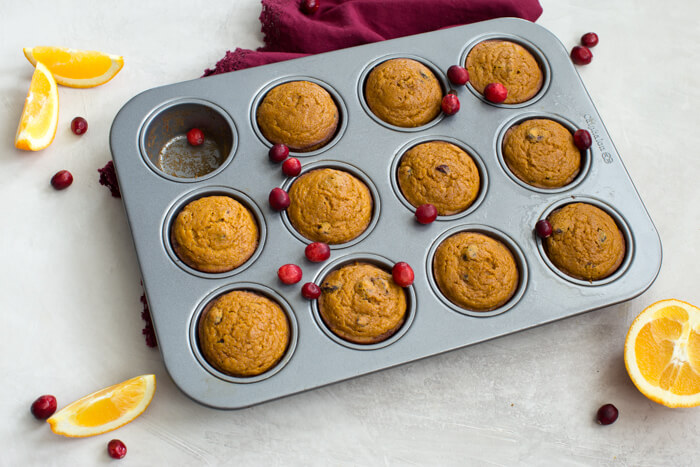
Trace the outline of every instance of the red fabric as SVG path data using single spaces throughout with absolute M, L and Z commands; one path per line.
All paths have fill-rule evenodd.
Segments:
M 262 0 L 262 12 L 260 16 L 265 45 L 256 51 L 238 48 L 232 52 L 228 51 L 213 69 L 207 69 L 203 76 L 218 74 L 358 45 L 501 17 L 518 17 L 534 22 L 543 11 L 538 0 L 320 0 L 320 9 L 312 15 L 303 14 L 299 8 L 300 0 Z

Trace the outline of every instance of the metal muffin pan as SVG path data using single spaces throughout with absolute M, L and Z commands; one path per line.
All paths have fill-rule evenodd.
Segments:
M 110 145 L 162 356 L 170 375 L 183 392 L 200 403 L 222 409 L 241 408 L 412 361 L 627 300 L 645 291 L 657 277 L 662 257 L 659 236 L 611 140 L 563 45 L 547 29 L 519 19 L 500 19 L 397 39 L 156 88 L 135 96 L 120 111 L 112 126 Z M 267 199 L 271 188 L 290 186 L 279 165 L 271 163 L 266 155 L 271 144 L 263 138 L 254 120 L 257 104 L 271 86 L 296 79 L 308 79 L 326 87 L 337 102 L 342 121 L 333 142 L 313 152 L 298 154 L 305 170 L 326 166 L 346 169 L 370 181 L 375 213 L 369 228 L 358 240 L 333 247 L 330 260 L 313 264 L 304 258 L 305 239 L 294 232 L 285 214 L 270 209 Z M 444 71 L 452 64 L 462 63 L 472 45 L 494 37 L 519 42 L 534 53 L 546 74 L 542 91 L 526 104 L 496 105 L 486 102 L 467 85 L 455 88 L 461 102 L 461 111 L 412 130 L 382 124 L 369 115 L 360 90 L 369 68 L 387 58 L 412 57 L 429 64 L 445 87 Z M 335 338 L 319 318 L 317 304 L 301 297 L 300 284 L 285 286 L 276 277 L 278 267 L 289 262 L 301 265 L 305 281 L 321 282 L 329 270 L 351 261 L 366 261 L 388 267 L 396 261 L 406 261 L 414 268 L 415 282 L 407 291 L 409 310 L 406 322 L 396 335 L 379 345 L 359 346 Z M 232 288 L 257 291 L 279 301 L 293 325 L 293 340 L 282 362 L 267 373 L 255 378 L 231 378 L 212 368 L 200 355 L 195 331 L 200 312 L 213 297 Z M 245 266 L 223 274 L 202 274 L 182 264 L 169 246 L 169 230 L 173 217 L 184 204 L 201 196 L 224 193 L 238 199 L 252 209 L 261 230 L 261 245 Z M 506 242 L 513 252 L 520 269 L 520 285 L 514 297 L 502 307 L 487 313 L 469 312 L 450 303 L 436 287 L 431 265 L 436 246 L 448 235 L 464 230 L 482 231 Z M 440 217 L 430 225 L 418 225 L 395 181 L 398 159 L 410 146 L 431 139 L 451 141 L 468 150 L 475 160 L 485 182 L 474 207 L 459 215 Z M 589 282 L 575 280 L 558 271 L 549 261 L 533 231 L 536 221 L 562 205 L 580 200 L 596 204 L 611 213 L 625 235 L 627 250 L 621 269 L 607 280 Z M 540 116 L 555 119 L 572 128 L 588 128 L 594 139 L 592 148 L 584 153 L 582 173 L 570 186 L 549 191 L 521 184 L 509 172 L 500 155 L 501 135 L 516 121 Z M 193 120 L 217 112 L 213 131 L 225 136 L 231 152 L 222 167 L 202 178 L 180 179 L 162 174 L 149 156 L 149 141 L 166 139 L 176 135 L 146 134 L 149 127 L 166 133 L 179 125 L 159 125 L 157 120 L 174 107 L 189 109 Z M 217 128 L 226 121 L 230 128 Z

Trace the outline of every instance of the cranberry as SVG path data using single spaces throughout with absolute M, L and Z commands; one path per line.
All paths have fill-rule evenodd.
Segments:
M 312 282 L 308 282 L 303 285 L 301 291 L 303 297 L 311 300 L 319 298 L 321 294 L 321 290 L 320 287 Z
M 320 5 L 320 1 L 318 0 L 302 0 L 301 4 L 301 8 L 304 13 L 308 15 L 310 15 L 314 13 L 319 9 Z
M 75 117 L 71 122 L 71 128 L 72 132 L 76 135 L 81 135 L 87 132 L 88 124 L 86 120 L 82 117 Z
M 278 163 L 284 161 L 288 157 L 289 153 L 289 149 L 286 145 L 282 144 L 275 144 L 270 148 L 269 153 L 269 157 L 272 162 Z
M 408 287 L 413 283 L 414 279 L 414 273 L 411 267 L 408 263 L 404 262 L 397 262 L 392 269 L 392 276 L 395 283 L 401 287 Z
M 454 115 L 459 111 L 460 107 L 460 103 L 458 98 L 456 94 L 450 93 L 443 97 L 441 104 L 442 111 L 447 115 Z
M 499 83 L 489 83 L 484 90 L 484 95 L 487 100 L 494 103 L 502 103 L 506 100 L 508 92 L 507 88 L 503 84 Z
M 469 74 L 467 69 L 461 66 L 457 65 L 453 65 L 448 68 L 447 72 L 447 76 L 451 83 L 458 85 L 465 85 L 469 80 Z
M 271 207 L 275 210 L 280 211 L 285 210 L 290 204 L 290 200 L 287 192 L 280 188 L 273 188 L 269 195 L 269 203 Z
M 108 452 L 109 456 L 115 459 L 120 459 L 125 457 L 127 450 L 126 446 L 122 441 L 117 439 L 114 439 L 108 442 Z
M 595 46 L 598 44 L 599 40 L 598 36 L 596 33 L 591 32 L 584 34 L 581 38 L 581 44 L 586 47 L 590 48 Z
M 198 128 L 191 128 L 187 133 L 187 139 L 190 145 L 195 146 L 200 146 L 204 141 L 204 133 Z
M 617 419 L 619 414 L 618 410 L 614 405 L 610 404 L 606 404 L 599 408 L 597 415 L 597 419 L 598 423 L 604 425 L 608 425 L 614 423 Z
M 435 206 L 428 203 L 420 206 L 416 209 L 415 216 L 418 222 L 422 224 L 427 224 L 431 223 L 436 219 L 437 215 L 437 210 Z
M 42 420 L 48 418 L 55 413 L 57 407 L 57 403 L 56 398 L 52 395 L 42 395 L 32 403 L 31 408 L 31 412 L 35 418 Z
M 54 189 L 58 190 L 62 190 L 68 187 L 72 184 L 73 180 L 73 176 L 68 170 L 62 170 L 53 175 L 50 182 Z
M 590 63 L 593 57 L 593 55 L 587 47 L 583 46 L 575 46 L 572 50 L 570 55 L 573 62 L 578 65 L 585 65 Z
M 319 242 L 315 242 L 306 246 L 305 250 L 305 254 L 308 260 L 312 262 L 321 262 L 326 260 L 330 258 L 331 252 L 330 247 L 325 243 Z
M 592 139 L 591 135 L 587 130 L 583 129 L 579 129 L 574 133 L 573 137 L 575 146 L 580 150 L 586 150 L 591 147 L 592 143 Z
M 538 221 L 535 226 L 536 234 L 541 238 L 547 238 L 552 235 L 553 230 L 551 225 L 549 221 L 545 219 Z
M 300 267 L 294 264 L 285 264 L 279 268 L 277 274 L 280 280 L 285 284 L 291 285 L 299 282 L 302 278 L 302 271 Z
M 290 177 L 294 177 L 298 175 L 301 171 L 301 165 L 300 161 L 296 158 L 290 158 L 285 160 L 282 166 L 282 170 L 284 174 Z

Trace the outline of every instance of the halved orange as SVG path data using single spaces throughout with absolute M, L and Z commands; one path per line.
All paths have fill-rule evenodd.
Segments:
M 34 65 L 38 62 L 43 62 L 53 75 L 57 83 L 66 86 L 76 88 L 85 88 L 94 87 L 105 83 L 112 79 L 121 69 L 124 63 L 123 57 L 95 51 L 79 50 L 60 47 L 41 46 L 23 49 L 26 58 Z
M 140 415 L 149 405 L 155 392 L 156 384 L 155 375 L 150 374 L 136 377 L 88 395 L 74 402 L 57 412 L 47 420 L 54 433 L 70 437 L 87 437 L 111 431 L 130 422 Z
M 667 299 L 655 303 L 645 309 L 632 324 L 626 338 L 624 355 L 627 371 L 635 386 L 649 399 L 669 407 L 692 407 L 700 405 L 700 309 L 688 303 L 674 299 Z
M 15 145 L 18 149 L 37 151 L 45 148 L 50 145 L 55 136 L 58 120 L 58 95 L 56 83 L 50 72 L 42 63 L 38 62 L 32 78 L 29 90 L 27 95 L 15 138 Z

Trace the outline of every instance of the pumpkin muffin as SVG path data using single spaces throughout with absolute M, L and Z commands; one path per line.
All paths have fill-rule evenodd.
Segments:
M 227 196 L 211 196 L 198 199 L 187 204 L 176 217 L 171 230 L 171 245 L 176 255 L 187 265 L 202 272 L 217 273 L 229 271 L 241 265 L 251 257 L 257 248 L 259 239 L 258 226 L 251 212 L 236 200 Z
M 557 122 L 547 119 L 530 119 L 510 128 L 505 134 L 503 142 L 503 156 L 508 167 L 519 179 L 532 186 L 543 188 L 556 188 L 564 186 L 572 182 L 579 173 L 581 164 L 581 153 L 574 143 L 573 136 L 569 130 Z
M 295 229 L 307 239 L 330 244 L 341 244 L 354 239 L 365 231 L 371 220 L 373 208 L 372 197 L 368 187 L 361 181 L 347 172 L 328 168 L 313 170 L 302 175 L 293 183 L 289 191 L 290 204 L 286 211 L 290 221 Z
M 553 264 L 565 273 L 575 278 L 592 281 L 608 277 L 618 269 L 624 259 L 626 248 L 624 237 L 613 218 L 600 208 L 586 203 L 573 203 L 551 213 L 547 218 L 552 227 L 552 235 L 544 240 L 544 249 Z
M 518 268 L 510 249 L 501 242 L 486 235 L 474 232 L 460 232 L 444 240 L 437 248 L 433 262 L 433 273 L 439 289 L 450 301 L 463 308 L 474 311 L 487 311 L 495 309 L 506 303 L 513 295 L 518 287 L 519 277 Z
M 237 377 L 248 377 L 262 374 L 278 363 L 287 349 L 290 337 L 290 326 L 285 313 L 277 303 L 261 295 L 251 292 L 236 290 L 219 297 L 207 305 L 199 322 L 198 331 L 200 348 L 206 360 L 219 371 Z
M 420 62 L 409 59 L 390 59 L 378 65 L 369 73 L 365 86 L 365 98 L 370 109 L 377 117 L 386 122 L 401 127 L 416 127 L 424 125 L 436 118 L 440 112 L 443 93 L 440 83 L 431 70 Z
M 359 344 L 373 344 L 386 340 L 400 328 L 405 320 L 407 303 L 404 290 L 394 282 L 390 273 L 371 264 L 358 262 L 333 271 L 325 278 L 321 285 L 322 293 L 318 300 L 320 315 L 326 325 L 333 333 L 345 340 Z
M 464 211 L 473 203 L 479 193 L 480 183 L 480 174 L 473 160 L 465 151 L 453 144 L 442 141 L 432 141 L 417 145 L 407 151 L 402 157 L 398 170 L 398 181 L 400 189 L 408 201 L 415 207 L 428 203 L 434 204 L 439 215 L 451 215 Z
M 276 86 L 265 95 L 257 110 L 257 120 L 259 128 L 266 139 L 275 144 L 286 144 L 292 151 L 307 152 L 320 148 L 330 141 L 335 134 L 339 121 L 339 111 L 332 97 L 322 86 L 306 81 L 293 81 Z
M 485 87 L 490 83 L 498 82 L 504 85 L 508 91 L 507 97 L 504 103 L 511 104 L 524 102 L 535 96 L 541 88 L 544 80 L 543 73 L 537 61 L 532 54 L 520 45 L 513 42 L 500 40 L 488 40 L 480 43 L 473 47 L 467 57 L 465 66 L 469 73 L 470 83 L 479 93 L 483 94 Z

